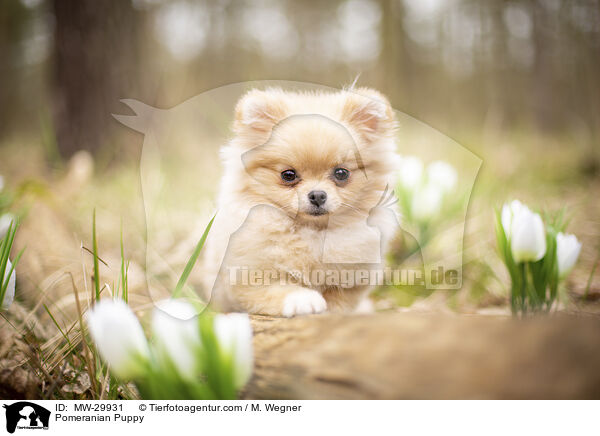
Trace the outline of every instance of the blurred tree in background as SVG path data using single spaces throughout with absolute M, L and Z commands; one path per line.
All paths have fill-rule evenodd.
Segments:
M 167 108 L 203 91 L 237 81 L 279 79 L 313 82 L 337 87 L 349 84 L 361 72 L 360 83 L 379 88 L 388 96 L 394 106 L 465 142 L 485 142 L 489 134 L 522 129 L 540 135 L 561 135 L 574 139 L 596 162 L 600 129 L 600 2 L 593 0 L 485 1 L 397 0 L 271 1 L 109 0 L 4 0 L 0 5 L 0 135 L 6 137 L 22 131 L 34 132 L 46 123 L 56 135 L 59 150 L 65 157 L 80 149 L 116 151 L 113 133 L 119 128 L 109 114 L 123 111 L 120 98 L 132 98 Z
M 52 89 L 52 102 L 58 147 L 64 156 L 68 156 L 80 149 L 95 150 L 109 141 L 111 128 L 114 124 L 110 114 L 118 110 L 118 101 L 129 93 L 136 93 L 135 79 L 140 72 L 135 69 L 139 65 L 137 32 L 139 19 L 131 4 L 127 1 L 67 0 L 53 0 L 52 9 L 55 24 L 52 78 L 50 85 Z

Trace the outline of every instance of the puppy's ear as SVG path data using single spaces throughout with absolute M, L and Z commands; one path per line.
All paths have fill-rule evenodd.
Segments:
M 345 91 L 345 99 L 342 110 L 342 119 L 348 123 L 362 138 L 368 142 L 393 134 L 396 124 L 394 112 L 388 100 L 379 92 L 369 88 L 359 88 L 358 90 Z
M 236 106 L 235 113 L 234 129 L 237 134 L 269 134 L 276 123 L 284 119 L 288 113 L 288 109 L 283 91 L 275 89 L 268 89 L 264 91 L 260 90 L 251 90 L 239 100 Z

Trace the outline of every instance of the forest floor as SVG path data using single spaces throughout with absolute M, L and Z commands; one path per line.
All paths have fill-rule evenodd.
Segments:
M 94 163 L 88 154 L 79 154 L 61 167 L 50 165 L 42 153 L 32 153 L 27 147 L 14 147 L 1 149 L 0 171 L 14 196 L 10 212 L 22 215 L 22 223 L 17 235 L 15 250 L 26 249 L 18 266 L 16 302 L 0 317 L 0 398 L 107 398 L 90 378 L 89 363 L 77 350 L 81 345 L 78 316 L 80 307 L 90 304 L 93 286 L 92 222 L 95 213 L 103 292 L 111 293 L 119 287 L 118 279 L 121 262 L 121 240 L 129 266 L 129 302 L 143 319 L 156 299 L 167 297 L 177 277 L 168 267 L 154 277 L 150 290 L 144 268 L 152 258 L 146 250 L 147 231 L 137 165 L 133 162 L 117 163 L 102 171 L 94 171 Z M 368 315 L 374 323 L 378 313 L 396 313 L 427 314 L 435 317 L 471 316 L 510 319 L 507 275 L 495 252 L 493 208 L 514 198 L 549 208 L 565 207 L 570 216 L 569 231 L 576 234 L 583 246 L 579 261 L 565 285 L 559 311 L 571 316 L 596 318 L 600 312 L 600 271 L 592 272 L 600 257 L 600 175 L 584 169 L 585 154 L 552 145 L 543 150 L 544 159 L 534 159 L 541 149 L 534 149 L 527 155 L 519 154 L 517 143 L 495 150 L 483 150 L 486 157 L 471 199 L 466 227 L 463 286 L 459 291 L 424 292 L 408 289 L 380 289 L 372 298 L 375 315 Z M 159 250 L 171 265 L 184 265 L 209 216 L 213 202 L 208 199 L 196 207 L 200 222 L 191 232 L 174 230 L 158 238 Z M 196 190 L 214 191 L 214 179 L 212 175 Z M 115 398 L 127 398 L 130 394 L 121 389 Z M 419 328 L 432 329 L 431 324 L 418 322 Z M 179 218 L 182 223 L 189 222 L 190 214 Z M 286 337 L 294 336 L 287 330 Z

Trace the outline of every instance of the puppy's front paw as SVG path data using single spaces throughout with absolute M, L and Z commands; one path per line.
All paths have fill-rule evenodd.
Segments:
M 327 303 L 321 294 L 317 291 L 305 289 L 307 290 L 302 290 L 294 291 L 287 295 L 284 301 L 282 313 L 284 317 L 291 317 L 297 315 L 303 315 L 324 312 L 327 308 Z

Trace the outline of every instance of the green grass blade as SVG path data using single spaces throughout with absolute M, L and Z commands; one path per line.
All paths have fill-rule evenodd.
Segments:
M 100 301 L 100 288 L 99 281 L 100 277 L 99 268 L 98 253 L 98 249 L 96 231 L 96 212 L 94 208 L 93 217 L 93 244 L 94 270 L 94 279 L 95 293 L 96 301 Z
M 120 276 L 121 288 L 122 292 L 122 297 L 125 302 L 128 303 L 128 275 L 129 261 L 125 262 L 124 250 L 123 233 L 123 227 L 121 222 L 120 245 L 121 259 Z
M 0 242 L 0 306 L 1 308 L 7 290 L 11 275 L 12 275 L 24 251 L 24 248 L 19 252 L 11 264 L 12 264 L 7 274 L 7 267 L 14 240 L 19 223 L 17 219 L 9 224 L 5 237 Z
M 43 306 L 46 311 L 57 328 L 61 334 L 67 342 L 70 348 L 72 347 L 71 341 L 70 341 L 68 336 L 62 329 L 49 309 L 46 304 L 43 304 Z
M 196 262 L 203 247 L 209 232 L 216 216 L 216 214 L 210 221 L 205 229 L 203 234 L 196 247 L 192 255 L 188 261 L 180 278 L 172 294 L 172 298 L 177 298 L 180 294 Z

